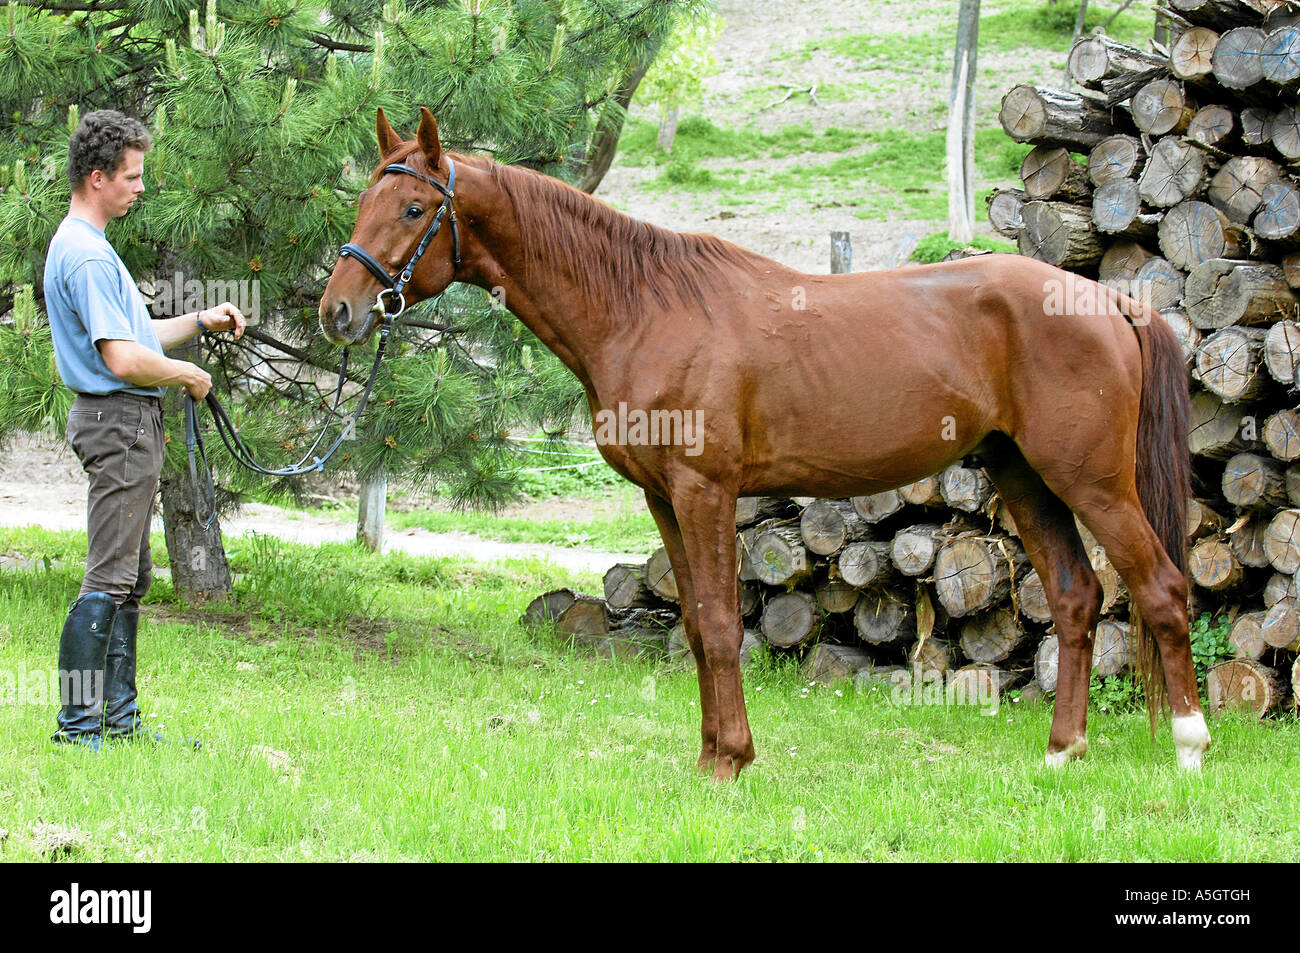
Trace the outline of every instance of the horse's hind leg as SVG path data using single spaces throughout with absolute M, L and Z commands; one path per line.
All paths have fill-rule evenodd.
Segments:
M 1101 588 L 1081 542 L 1071 511 L 1045 484 L 1040 476 L 1026 463 L 1018 448 L 1008 441 L 986 456 L 986 469 L 1012 515 L 1030 561 L 1042 580 L 1059 639 L 1058 674 L 1053 721 L 1047 748 L 1047 764 L 1060 765 L 1087 753 L 1086 726 L 1094 633 L 1102 599 Z
M 676 514 L 671 503 L 646 490 L 647 504 L 659 530 L 674 574 L 683 615 L 683 626 L 696 663 L 701 706 L 701 748 L 696 770 L 712 769 L 717 757 L 718 720 L 714 678 L 701 636 L 699 614 L 692 572 L 686 555 Z
M 1201 709 L 1188 632 L 1188 588 L 1186 579 L 1170 559 L 1147 519 L 1131 484 L 1126 495 L 1106 495 L 1103 484 L 1080 484 L 1072 504 L 1079 517 L 1105 548 L 1109 559 L 1126 583 L 1142 619 L 1156 639 L 1171 711 L 1174 740 L 1179 763 L 1188 770 L 1199 770 L 1203 753 L 1211 741 Z

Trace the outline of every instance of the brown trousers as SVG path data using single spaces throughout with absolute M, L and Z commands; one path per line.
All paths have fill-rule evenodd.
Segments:
M 161 402 L 155 398 L 120 392 L 102 396 L 78 395 L 69 414 L 66 436 L 88 477 L 88 548 L 87 567 L 80 594 L 103 592 L 111 594 L 123 609 L 137 608 L 152 579 L 152 562 L 149 535 L 154 499 L 164 458 L 164 443 Z

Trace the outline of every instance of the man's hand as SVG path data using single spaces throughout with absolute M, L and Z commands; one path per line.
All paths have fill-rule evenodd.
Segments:
M 197 402 L 202 402 L 210 390 L 212 385 L 211 376 L 199 366 L 189 363 L 187 377 L 183 384 L 188 394 Z
M 229 302 L 198 312 L 198 321 L 207 331 L 216 331 L 231 330 L 235 339 L 241 337 L 246 325 L 246 318 L 236 306 Z

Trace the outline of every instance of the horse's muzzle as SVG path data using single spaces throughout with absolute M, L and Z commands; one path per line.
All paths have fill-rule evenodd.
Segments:
M 375 323 L 373 314 L 368 314 L 360 321 L 356 320 L 350 303 L 341 299 L 329 312 L 323 306 L 321 316 L 321 326 L 327 340 L 336 345 L 348 346 L 364 342 L 373 328 Z

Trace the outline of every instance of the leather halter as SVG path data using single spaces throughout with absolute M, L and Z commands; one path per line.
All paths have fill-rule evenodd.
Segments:
M 383 169 L 384 174 L 397 173 L 409 175 L 436 188 L 444 197 L 442 204 L 411 257 L 395 280 L 382 264 L 358 245 L 350 242 L 342 245 L 339 258 L 353 257 L 365 267 L 385 286 L 379 293 L 373 309 L 387 319 L 395 318 L 405 311 L 404 287 L 410 281 L 417 264 L 438 232 L 445 216 L 450 223 L 452 232 L 453 275 L 461 264 L 459 231 L 453 203 L 456 173 L 454 161 L 448 156 L 449 174 L 446 185 L 402 163 L 389 164 Z M 394 295 L 398 301 L 396 310 L 389 310 L 385 295 Z

